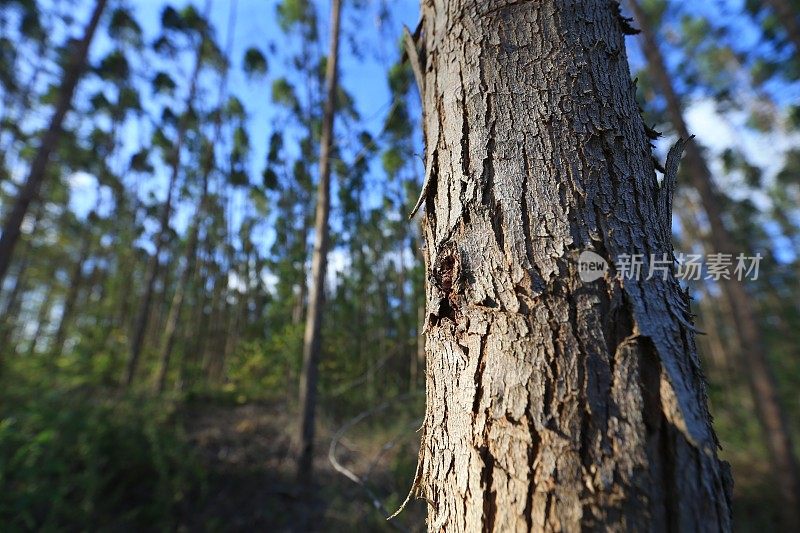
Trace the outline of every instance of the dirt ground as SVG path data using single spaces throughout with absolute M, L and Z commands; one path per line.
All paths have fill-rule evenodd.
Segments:
M 181 521 L 186 531 L 263 531 L 276 532 L 349 531 L 424 531 L 424 505 L 417 501 L 390 523 L 385 520 L 386 514 L 394 512 L 409 489 L 413 469 L 407 481 L 399 479 L 390 467 L 399 463 L 406 465 L 405 470 L 412 469 L 419 437 L 407 424 L 394 432 L 355 427 L 339 439 L 336 454 L 338 461 L 366 483 L 362 487 L 336 471 L 328 457 L 331 440 L 338 428 L 321 421 L 315 451 L 315 483 L 311 489 L 301 487 L 295 480 L 292 439 L 292 417 L 279 407 L 254 404 L 238 406 L 192 406 L 183 415 L 187 436 L 200 454 L 209 481 L 201 505 L 189 507 Z M 384 509 L 376 508 L 378 502 Z

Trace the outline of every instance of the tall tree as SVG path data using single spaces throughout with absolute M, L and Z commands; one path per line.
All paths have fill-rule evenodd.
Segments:
M 184 110 L 178 121 L 175 141 L 168 149 L 169 179 L 167 187 L 167 196 L 160 210 L 158 229 L 154 238 L 155 251 L 148 261 L 145 277 L 145 286 L 134 325 L 128 357 L 122 382 L 126 387 L 131 385 L 135 377 L 144 341 L 154 293 L 160 269 L 160 256 L 165 246 L 181 165 L 182 154 L 197 95 L 200 73 L 203 66 L 208 36 L 207 17 L 201 17 L 191 6 L 180 15 L 171 8 L 166 8 L 162 15 L 162 23 L 167 30 L 175 30 L 181 33 L 185 32 L 195 53 L 194 64 L 189 83 L 189 88 L 184 104 Z M 211 1 L 207 0 L 205 14 L 209 12 Z
M 464 0 L 423 1 L 422 51 L 409 53 L 422 72 L 427 174 L 423 191 L 427 294 L 427 408 L 416 488 L 429 504 L 428 531 L 623 530 L 730 530 L 730 481 L 726 464 L 716 458 L 717 441 L 709 418 L 689 310 L 689 301 L 673 275 L 647 277 L 651 257 L 671 259 L 671 178 L 659 187 L 629 72 L 623 34 L 631 31 L 616 2 L 605 0 L 544 0 L 537 2 L 468 2 Z M 616 266 L 593 283 L 580 280 L 577 257 L 590 249 Z M 623 259 L 642 255 L 642 277 L 625 270 Z M 668 166 L 675 173 L 681 145 L 672 151 Z
M 84 282 L 84 267 L 89 256 L 92 239 L 91 231 L 87 228 L 82 236 L 78 258 L 75 263 L 68 279 L 68 284 L 53 342 L 50 348 L 51 359 L 55 360 L 60 357 L 67 337 L 67 332 L 71 322 L 80 291 Z M 87 219 L 87 225 L 91 228 L 92 223 L 97 223 L 97 215 L 93 210 Z
M 298 462 L 298 478 L 309 483 L 312 473 L 315 417 L 318 381 L 318 366 L 321 343 L 321 330 L 329 237 L 331 153 L 333 140 L 333 133 L 337 96 L 341 0 L 331 0 L 331 28 L 329 50 L 326 66 L 325 96 L 320 145 L 319 175 L 315 227 L 315 239 L 312 257 L 311 281 L 304 338 L 302 371 L 300 380 L 300 417 L 299 436 L 300 448 Z
M 775 379 L 768 362 L 766 348 L 757 315 L 757 308 L 741 281 L 733 278 L 719 281 L 723 293 L 732 312 L 740 347 L 739 354 L 743 359 L 758 416 L 764 430 L 773 465 L 773 473 L 786 504 L 783 509 L 787 526 L 800 527 L 800 475 L 796 461 L 790 432 L 779 398 Z M 736 241 L 724 222 L 722 210 L 723 200 L 716 188 L 708 164 L 696 143 L 689 143 L 687 147 L 687 170 L 692 185 L 697 191 L 709 224 L 709 244 L 715 253 L 726 253 L 736 257 Z M 667 113 L 676 133 L 683 138 L 688 138 L 689 132 L 684 118 L 683 103 L 672 82 L 647 14 L 637 0 L 629 0 L 629 4 L 641 29 L 644 52 L 648 62 L 648 66 L 667 103 Z
M 210 142 L 201 142 L 202 154 L 200 160 L 201 190 L 197 203 L 194 216 L 190 225 L 184 255 L 184 263 L 179 275 L 168 313 L 159 355 L 159 363 L 155 384 L 156 392 L 160 393 L 164 390 L 171 357 L 177 337 L 178 324 L 191 277 L 195 268 L 200 227 L 206 210 L 209 192 L 209 180 L 215 168 L 214 147 L 220 144 L 222 137 L 222 129 L 229 68 L 228 61 L 232 47 L 237 3 L 233 2 L 230 10 L 227 41 L 219 84 L 219 106 L 213 114 L 213 130 Z M 250 53 L 251 59 L 254 54 L 260 54 L 256 51 Z
M 89 49 L 108 0 L 97 0 L 82 38 L 73 44 L 74 48 L 64 69 L 64 75 L 59 89 L 54 111 L 31 165 L 29 173 L 4 223 L 0 240 L 0 287 L 2 285 L 10 263 L 14 248 L 20 236 L 21 225 L 31 203 L 37 200 L 50 158 L 61 136 L 63 121 L 72 104 L 74 92 L 84 71 Z

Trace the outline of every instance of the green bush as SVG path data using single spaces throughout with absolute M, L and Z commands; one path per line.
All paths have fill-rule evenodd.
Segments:
M 79 392 L 59 391 L 21 401 L 3 401 L 0 412 L 0 521 L 7 530 L 128 528 L 173 529 L 180 510 L 190 499 L 202 497 L 203 477 L 199 465 L 170 413 L 134 399 L 118 399 L 113 403 L 95 401 Z

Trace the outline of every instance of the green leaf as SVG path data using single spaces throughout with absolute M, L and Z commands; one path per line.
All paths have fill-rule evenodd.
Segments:
M 298 101 L 294 91 L 294 87 L 284 78 L 275 79 L 272 85 L 272 102 L 283 105 L 288 108 L 295 109 L 298 107 Z
M 404 160 L 399 149 L 395 148 L 391 148 L 382 154 L 382 162 L 383 168 L 387 175 L 394 178 L 403 166 Z
M 245 111 L 244 106 L 240 99 L 234 96 L 231 96 L 228 101 L 226 108 L 226 112 L 229 117 L 236 118 L 245 118 Z
M 152 83 L 155 93 L 170 94 L 176 89 L 177 85 L 174 81 L 169 75 L 164 72 L 158 72 L 154 78 Z
M 129 76 L 130 72 L 130 68 L 127 59 L 121 50 L 114 50 L 102 59 L 96 70 L 97 74 L 103 79 L 109 81 L 121 82 L 126 80 Z
M 278 186 L 278 175 L 270 166 L 264 169 L 262 176 L 263 180 L 263 185 L 266 189 L 271 190 L 277 190 Z
M 262 53 L 261 51 L 256 48 L 250 48 L 245 52 L 243 69 L 247 76 L 253 78 L 263 76 L 268 72 L 268 65 L 266 57 Z
M 390 89 L 394 95 L 400 96 L 408 93 L 411 84 L 412 74 L 410 64 L 407 62 L 403 63 L 395 63 L 391 68 L 388 75 L 388 81 Z
M 249 150 L 250 145 L 249 140 L 249 136 L 245 128 L 240 126 L 235 129 L 234 133 L 233 142 L 233 151 L 239 156 L 243 158 Z
M 279 155 L 283 145 L 283 137 L 279 132 L 275 132 L 270 136 L 269 143 L 268 158 L 267 156 L 268 163 L 273 164 L 278 162 Z
M 134 154 L 131 158 L 130 162 L 130 166 L 131 170 L 137 172 L 148 173 L 153 171 L 153 166 L 148 162 L 149 156 L 149 152 L 143 148 Z
M 308 18 L 309 10 L 308 0 L 284 0 L 278 4 L 276 8 L 278 16 L 278 22 L 283 31 L 287 31 L 293 26 L 302 22 Z
M 123 8 L 117 8 L 112 13 L 108 28 L 109 36 L 115 39 L 123 41 L 135 45 L 140 45 L 142 36 L 142 30 L 140 26 L 136 21 L 129 11 Z
M 184 29 L 184 21 L 180 14 L 171 6 L 167 6 L 162 10 L 161 19 L 161 24 L 164 29 L 175 30 L 180 30 Z
M 141 110 L 141 103 L 138 91 L 131 87 L 124 87 L 119 91 L 118 100 L 118 106 L 125 110 Z

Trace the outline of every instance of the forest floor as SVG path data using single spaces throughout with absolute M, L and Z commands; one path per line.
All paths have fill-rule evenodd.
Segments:
M 336 456 L 339 462 L 365 482 L 366 489 L 335 470 L 328 457 L 330 442 L 340 428 L 321 420 L 315 451 L 315 484 L 312 490 L 304 489 L 296 482 L 292 432 L 296 424 L 291 414 L 279 406 L 254 403 L 236 406 L 192 403 L 182 414 L 188 440 L 198 452 L 206 475 L 207 485 L 202 508 L 188 508 L 182 521 L 188 530 L 297 532 L 304 531 L 421 531 L 424 525 L 424 506 L 417 501 L 390 524 L 385 519 L 386 514 L 394 512 L 409 488 L 398 485 L 396 464 L 402 464 L 407 472 L 415 459 L 414 446 L 418 446 L 418 434 L 406 424 L 395 430 L 384 428 L 355 428 L 339 438 Z M 375 495 L 383 509 L 373 505 Z M 410 487 L 413 470 L 407 482 Z
M 315 452 L 315 488 L 311 491 L 305 490 L 296 482 L 292 433 L 297 425 L 293 413 L 280 405 L 261 403 L 238 405 L 191 402 L 183 409 L 182 418 L 190 444 L 198 452 L 206 475 L 207 485 L 201 508 L 189 507 L 181 521 L 190 530 L 221 531 L 320 532 L 335 531 L 424 531 L 425 505 L 418 501 L 412 502 L 394 522 L 387 522 L 384 517 L 394 512 L 405 497 L 413 477 L 419 435 L 409 420 L 387 425 L 386 417 L 377 417 L 373 426 L 367 420 L 337 435 L 344 425 L 324 419 L 320 421 Z M 762 482 L 768 478 L 765 464 L 734 455 L 729 457 L 737 476 L 735 506 L 736 523 L 738 531 L 757 531 L 766 524 L 776 524 L 778 505 L 772 490 Z M 341 464 L 365 482 L 366 489 L 336 471 L 328 457 L 330 442 L 335 438 L 338 442 L 336 456 Z M 378 499 L 382 509 L 373 504 Z

